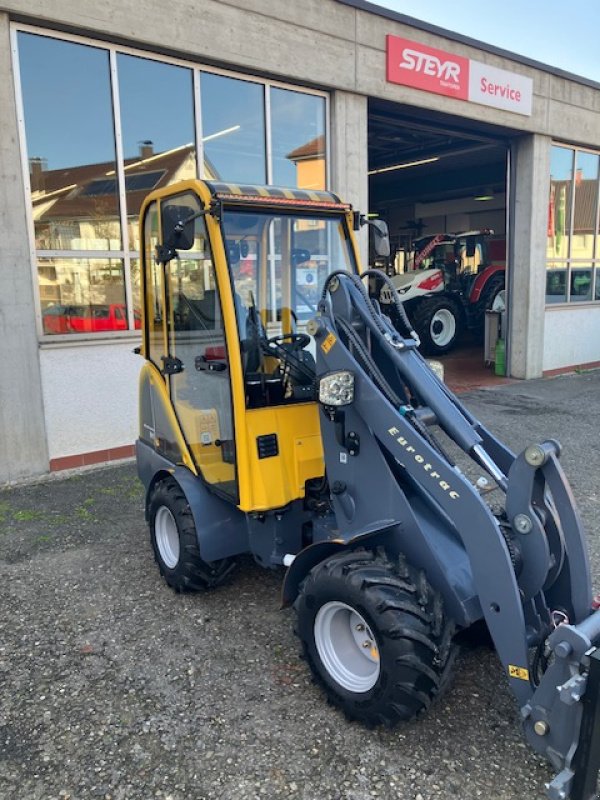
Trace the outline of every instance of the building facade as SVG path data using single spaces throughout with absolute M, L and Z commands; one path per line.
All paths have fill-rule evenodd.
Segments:
M 139 339 L 139 244 L 137 217 L 142 199 L 152 189 L 193 175 L 227 181 L 331 189 L 363 212 L 375 207 L 392 222 L 401 213 L 451 217 L 457 226 L 481 219 L 467 203 L 466 184 L 435 204 L 432 199 L 449 178 L 433 171 L 440 156 L 409 160 L 409 147 L 397 152 L 378 127 L 382 108 L 411 132 L 411 153 L 428 141 L 441 148 L 441 126 L 469 144 L 444 153 L 445 163 L 459 165 L 469 149 L 463 172 L 492 174 L 492 164 L 477 164 L 475 140 L 487 135 L 506 153 L 506 173 L 496 207 L 507 242 L 509 317 L 507 337 L 510 374 L 518 378 L 536 377 L 555 370 L 600 363 L 600 86 L 356 0 L 307 0 L 293 5 L 282 0 L 198 0 L 193 7 L 176 0 L 169 6 L 150 0 L 143 5 L 35 0 L 0 0 L 0 75 L 0 107 L 4 110 L 0 141 L 2 239 L 0 243 L 0 328 L 4 368 L 0 374 L 0 483 L 59 469 L 129 456 L 137 433 L 137 376 L 140 364 L 133 350 Z M 429 203 L 393 198 L 393 187 L 420 165 L 428 165 L 420 184 L 432 183 Z M 463 94 L 456 79 L 460 65 L 470 69 L 471 88 Z

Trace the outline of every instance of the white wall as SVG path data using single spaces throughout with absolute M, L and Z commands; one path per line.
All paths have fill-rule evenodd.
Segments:
M 545 314 L 543 361 L 543 371 L 600 362 L 600 308 L 596 307 L 580 308 L 566 308 L 547 308 Z
M 133 444 L 138 435 L 138 377 L 142 362 L 141 357 L 131 352 L 139 341 L 118 342 L 46 347 L 40 352 L 41 370 L 49 455 L 51 459 Z

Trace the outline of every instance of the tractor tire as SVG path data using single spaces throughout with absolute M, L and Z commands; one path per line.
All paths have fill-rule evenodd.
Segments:
M 411 720 L 425 710 L 447 685 L 457 648 L 453 641 L 454 624 L 445 617 L 441 596 L 430 587 L 424 574 L 406 563 L 403 557 L 393 563 L 381 548 L 376 552 L 364 550 L 344 551 L 322 562 L 312 569 L 303 582 L 294 607 L 297 613 L 297 633 L 302 643 L 304 655 L 318 684 L 323 688 L 330 703 L 342 709 L 349 719 L 360 721 L 370 726 L 382 724 L 391 727 L 401 721 Z
M 426 299 L 419 303 L 413 314 L 413 323 L 416 331 L 421 341 L 421 348 L 426 354 L 435 356 L 445 354 L 454 348 L 463 329 L 463 315 L 462 310 L 456 301 L 448 297 L 434 297 Z
M 491 309 L 496 296 L 505 288 L 505 279 L 504 274 L 496 274 L 491 277 L 481 293 L 477 306 L 475 316 L 473 327 L 477 334 L 483 337 L 485 329 L 485 312 Z
M 157 483 L 152 491 L 149 503 L 149 519 L 151 543 L 160 572 L 168 585 L 178 592 L 199 591 L 212 588 L 223 582 L 234 566 L 233 559 L 227 558 L 213 562 L 206 562 L 200 557 L 196 529 L 190 507 L 185 496 L 178 483 L 171 477 Z

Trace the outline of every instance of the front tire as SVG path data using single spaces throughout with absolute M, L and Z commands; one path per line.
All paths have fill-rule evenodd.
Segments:
M 462 312 L 459 306 L 453 299 L 446 297 L 435 298 L 425 299 L 418 305 L 413 318 L 414 327 L 420 338 L 423 351 L 430 355 L 442 355 L 453 349 L 456 344 L 463 327 Z
M 424 575 L 403 560 L 392 562 L 383 551 L 356 550 L 339 553 L 314 567 L 303 582 L 294 607 L 297 613 L 297 634 L 302 642 L 304 654 L 316 680 L 323 688 L 330 702 L 343 710 L 347 717 L 372 725 L 383 724 L 391 727 L 402 720 L 410 720 L 426 709 L 447 684 L 456 649 L 453 643 L 454 625 L 445 616 L 441 597 L 429 585 Z
M 161 573 L 168 585 L 179 592 L 205 590 L 221 584 L 234 566 L 233 560 L 227 558 L 212 562 L 206 562 L 200 556 L 196 528 L 191 510 L 186 498 L 178 483 L 173 478 L 168 478 L 156 484 L 152 491 L 149 503 L 150 538 L 155 558 Z

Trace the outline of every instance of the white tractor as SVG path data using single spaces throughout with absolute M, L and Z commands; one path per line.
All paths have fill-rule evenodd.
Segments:
M 455 234 L 438 233 L 415 240 L 408 260 L 407 271 L 392 276 L 392 281 L 399 294 L 409 318 L 421 341 L 422 349 L 430 355 L 441 355 L 450 351 L 466 329 L 482 332 L 485 310 L 490 308 L 495 298 L 505 287 L 505 243 L 503 239 L 491 239 L 493 230 L 474 230 Z M 386 306 L 390 307 L 389 289 L 383 287 L 379 300 Z

